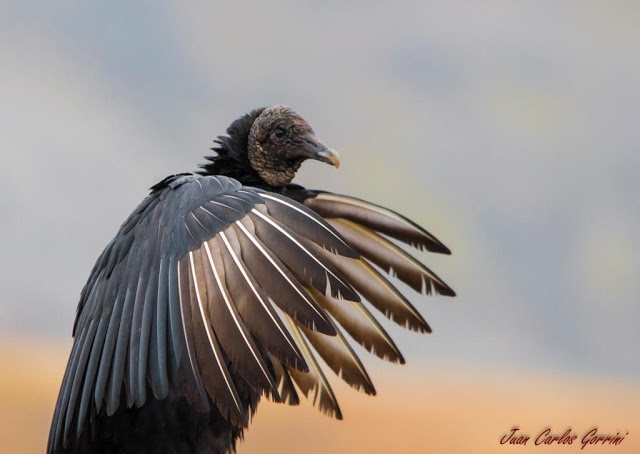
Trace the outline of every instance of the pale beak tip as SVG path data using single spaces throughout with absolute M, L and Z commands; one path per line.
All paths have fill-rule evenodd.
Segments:
M 333 159 L 331 159 L 332 164 L 333 164 L 336 169 L 339 169 L 341 163 L 339 154 L 334 150 L 330 150 L 333 152 Z
M 337 170 L 340 166 L 340 157 L 336 150 L 330 149 L 326 149 L 318 153 L 318 158 L 323 161 L 332 164 Z

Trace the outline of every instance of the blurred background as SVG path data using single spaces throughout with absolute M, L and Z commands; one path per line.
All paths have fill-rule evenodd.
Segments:
M 255 107 L 276 104 L 291 105 L 312 124 L 321 140 L 340 151 L 343 163 L 339 171 L 318 163 L 305 163 L 296 181 L 304 186 L 353 195 L 393 208 L 423 225 L 454 251 L 452 257 L 421 256 L 460 295 L 456 298 L 412 298 L 435 330 L 429 337 L 410 333 L 384 322 L 409 362 L 395 367 L 362 353 L 380 396 L 363 396 L 333 380 L 346 420 L 330 420 L 304 403 L 297 409 L 263 404 L 239 452 L 298 452 L 303 442 L 307 453 L 548 451 L 554 448 L 500 446 L 499 439 L 515 425 L 534 435 L 549 426 L 560 434 L 570 426 L 579 436 L 595 425 L 604 433 L 630 433 L 620 447 L 586 447 L 585 452 L 640 452 L 640 177 L 640 3 L 632 1 L 511 1 L 303 2 L 285 1 L 215 4 L 211 2 L 85 2 L 72 0 L 22 2 L 1 0 L 0 9 L 0 148 L 3 176 L 0 180 L 0 232 L 3 238 L 0 271 L 0 453 L 43 452 L 52 410 L 71 343 L 70 335 L 78 296 L 98 255 L 151 185 L 171 173 L 194 170 L 213 141 L 237 117 Z M 579 452 L 580 445 L 558 447 L 559 452 Z

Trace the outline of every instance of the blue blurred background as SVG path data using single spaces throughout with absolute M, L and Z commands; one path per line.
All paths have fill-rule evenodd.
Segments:
M 343 164 L 339 171 L 315 162 L 305 164 L 296 181 L 309 187 L 350 194 L 394 208 L 425 226 L 453 250 L 452 257 L 422 256 L 460 294 L 457 299 L 413 298 L 435 331 L 426 338 L 388 326 L 411 364 L 496 367 L 640 380 L 640 178 L 640 3 L 619 1 L 459 2 L 286 1 L 214 4 L 210 2 L 91 2 L 67 1 L 0 2 L 0 145 L 3 175 L 0 179 L 0 232 L 4 238 L 0 263 L 0 329 L 7 342 L 28 338 L 69 344 L 76 303 L 94 260 L 150 186 L 168 174 L 195 169 L 215 137 L 234 119 L 255 106 L 289 104 L 310 121 L 321 140 L 342 152 Z

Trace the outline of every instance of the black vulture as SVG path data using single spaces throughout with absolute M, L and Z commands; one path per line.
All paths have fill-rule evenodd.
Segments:
M 454 291 L 436 274 L 396 244 L 396 240 L 430 252 L 450 254 L 449 249 L 423 228 L 393 211 L 353 197 L 314 190 L 290 183 L 304 160 L 315 159 L 339 167 L 339 155 L 319 142 L 309 124 L 289 107 L 277 106 L 253 110 L 232 123 L 198 172 L 171 175 L 153 186 L 99 257 L 80 296 L 73 332 L 74 341 L 54 412 L 47 453 L 217 453 L 235 451 L 236 440 L 241 437 L 262 396 L 294 405 L 299 403 L 298 389 L 325 413 L 341 419 L 338 403 L 318 361 L 318 357 L 351 386 L 372 395 L 376 391 L 363 365 L 347 340 L 347 335 L 377 357 L 403 364 L 405 360 L 396 345 L 369 310 L 369 304 L 398 324 L 421 333 L 431 329 L 419 312 L 387 278 L 389 273 L 418 292 L 455 296 Z

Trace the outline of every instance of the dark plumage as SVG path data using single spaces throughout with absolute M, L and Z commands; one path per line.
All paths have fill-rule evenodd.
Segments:
M 449 250 L 431 234 L 397 213 L 361 200 L 327 192 L 309 190 L 290 183 L 304 160 L 313 159 L 339 166 L 338 154 L 320 143 L 309 125 L 289 107 L 277 106 L 255 110 L 233 122 L 200 172 L 171 175 L 152 187 L 151 192 L 132 213 L 98 259 L 81 294 L 73 331 L 74 343 L 55 408 L 48 444 L 48 453 L 216 453 L 233 451 L 262 395 L 294 405 L 300 401 L 295 387 L 308 397 L 313 390 L 314 400 L 323 412 L 342 418 L 337 401 L 315 354 L 352 386 L 375 395 L 374 385 L 348 341 L 347 335 L 377 356 L 393 362 L 405 362 L 400 351 L 369 310 L 369 304 L 402 326 L 421 332 L 431 332 L 423 317 L 383 274 L 391 273 L 419 292 L 454 296 L 453 290 L 433 272 L 393 242 L 397 240 L 432 252 L 450 254 Z

